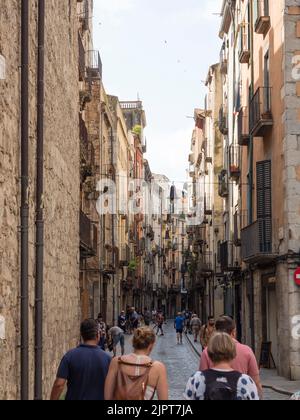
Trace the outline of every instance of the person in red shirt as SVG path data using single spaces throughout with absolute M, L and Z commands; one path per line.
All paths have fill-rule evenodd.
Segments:
M 250 376 L 256 384 L 258 391 L 262 398 L 263 392 L 258 364 L 255 356 L 251 348 L 245 345 L 243 345 L 236 340 L 236 326 L 235 321 L 231 318 L 227 316 L 222 316 L 224 317 L 219 318 L 215 325 L 217 332 L 223 332 L 229 334 L 233 338 L 236 345 L 236 351 L 237 355 L 231 364 L 232 369 L 246 375 Z M 202 354 L 200 365 L 200 371 L 205 371 L 210 369 L 214 366 L 208 355 L 207 349 L 205 349 Z

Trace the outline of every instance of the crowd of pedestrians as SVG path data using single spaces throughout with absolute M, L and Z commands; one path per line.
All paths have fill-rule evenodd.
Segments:
M 116 325 L 110 327 L 106 325 L 101 314 L 95 320 L 85 320 L 81 325 L 82 344 L 65 355 L 61 361 L 51 395 L 52 400 L 63 398 L 67 400 L 114 400 L 118 401 L 151 400 L 155 397 L 159 400 L 168 400 L 169 394 L 167 372 L 165 365 L 159 361 L 155 361 L 151 357 L 158 335 L 164 335 L 165 318 L 162 311 L 144 309 L 143 313 L 139 313 L 133 308 L 128 308 L 120 313 Z M 183 398 L 187 400 L 255 400 L 263 399 L 263 391 L 260 379 L 260 372 L 255 355 L 251 349 L 237 341 L 235 321 L 231 317 L 223 316 L 216 320 L 211 316 L 203 326 L 196 313 L 187 311 L 176 315 L 174 324 L 178 345 L 183 345 L 183 334 L 191 334 L 195 342 L 200 341 L 203 350 L 197 372 L 192 372 L 187 384 L 183 384 Z M 125 355 L 125 334 L 132 334 L 132 353 Z M 120 356 L 116 358 L 118 345 L 120 345 Z M 298 392 L 292 399 L 299 400 L 300 396 Z M 113 352 L 113 359 L 109 353 Z

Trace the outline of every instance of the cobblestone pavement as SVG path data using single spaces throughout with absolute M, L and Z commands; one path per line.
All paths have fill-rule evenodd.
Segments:
M 264 400 L 274 400 L 272 401 L 279 400 L 289 400 L 289 397 L 286 395 L 278 393 L 270 389 L 264 389 Z
M 168 376 L 170 391 L 170 400 L 183 400 L 183 393 L 188 380 L 198 369 L 199 363 L 199 359 L 190 345 L 184 337 L 183 345 L 177 345 L 176 334 L 173 323 L 170 320 L 165 327 L 165 336 L 159 337 L 154 351 L 152 357 L 156 360 L 162 361 L 166 366 L 168 372 Z

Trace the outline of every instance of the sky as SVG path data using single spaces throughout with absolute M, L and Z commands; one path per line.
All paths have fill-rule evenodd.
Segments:
M 218 37 L 222 0 L 94 0 L 94 48 L 100 51 L 103 64 L 103 81 L 107 93 L 118 96 L 120 100 L 132 100 L 141 99 L 146 113 L 147 125 L 145 132 L 148 148 L 146 155 L 153 173 L 165 174 L 172 182 L 185 182 L 194 123 L 193 118 L 195 108 L 203 108 L 206 90 L 204 82 L 208 73 L 209 66 L 218 62 L 222 42 Z

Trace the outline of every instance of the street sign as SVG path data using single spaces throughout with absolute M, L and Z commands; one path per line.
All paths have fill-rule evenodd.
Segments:
M 295 271 L 294 278 L 295 282 L 297 286 L 300 286 L 300 267 Z

